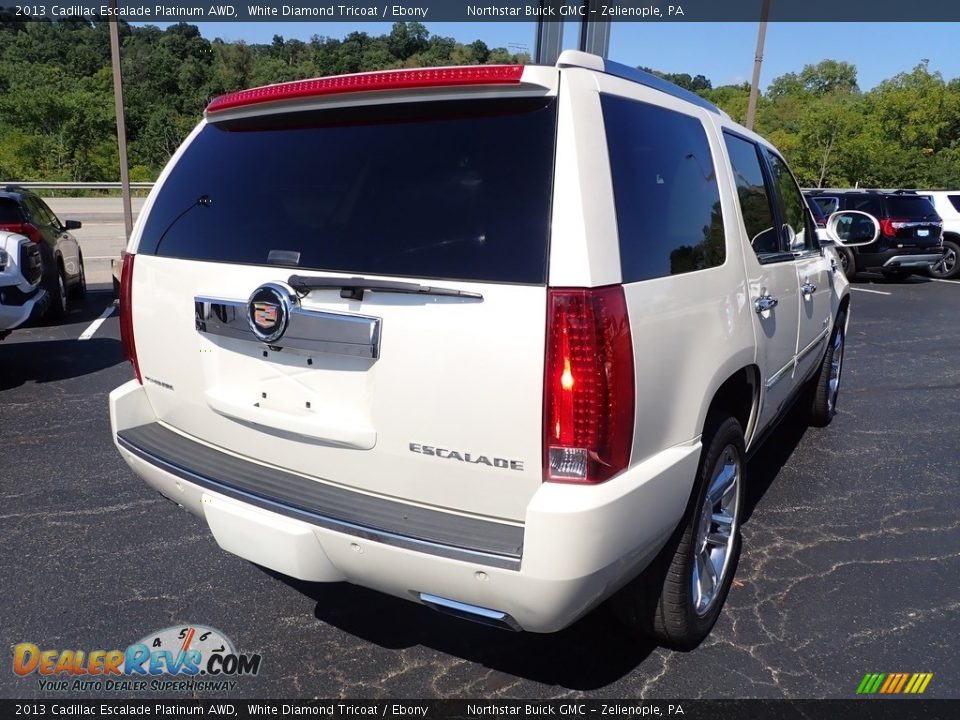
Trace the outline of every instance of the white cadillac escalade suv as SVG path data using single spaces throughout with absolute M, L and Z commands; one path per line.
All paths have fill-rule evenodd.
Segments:
M 795 398 L 808 405 L 812 423 L 826 424 L 835 412 L 849 308 L 848 284 L 832 253 L 825 253 L 798 185 L 776 149 L 700 98 L 644 73 L 581 52 L 564 52 L 556 66 L 491 66 L 389 71 L 303 81 L 244 91 L 217 98 L 161 175 L 138 221 L 123 262 L 121 301 L 123 344 L 137 377 L 110 393 L 110 413 L 116 444 L 127 464 L 151 486 L 205 520 L 222 549 L 301 580 L 351 582 L 488 624 L 537 632 L 560 630 L 615 593 L 623 620 L 669 646 L 691 648 L 709 633 L 728 591 L 737 559 L 747 454 Z M 877 224 L 863 213 L 837 213 L 830 220 L 831 243 L 873 240 Z

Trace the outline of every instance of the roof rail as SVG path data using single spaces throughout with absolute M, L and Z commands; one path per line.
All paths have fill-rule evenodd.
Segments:
M 916 194 L 919 192 L 915 189 L 891 188 L 870 188 L 864 187 L 862 188 L 802 188 L 803 192 L 811 194 L 830 194 L 834 195 L 847 194 L 884 194 L 888 195 L 893 194 Z
M 647 86 L 675 97 L 699 106 L 717 114 L 726 115 L 718 107 L 696 94 L 668 81 L 647 72 L 588 53 L 574 50 L 565 50 L 559 56 L 556 63 L 556 67 L 579 67 L 598 71 Z

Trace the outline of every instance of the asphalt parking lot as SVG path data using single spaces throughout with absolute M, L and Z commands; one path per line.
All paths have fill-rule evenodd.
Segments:
M 0 666 L 0 697 L 50 697 L 34 676 L 19 678 L 9 668 L 14 645 L 24 642 L 57 649 L 121 649 L 163 627 L 198 624 L 219 628 L 240 650 L 263 656 L 258 676 L 240 678 L 231 696 L 349 698 L 701 698 L 851 698 L 866 672 L 933 672 L 926 698 L 960 697 L 960 442 L 960 284 L 916 278 L 900 284 L 876 279 L 856 282 L 838 416 L 828 429 L 806 429 L 791 417 L 748 465 L 750 488 L 743 555 L 729 600 L 711 637 L 696 651 L 678 654 L 629 638 L 602 608 L 562 633 L 546 636 L 507 633 L 440 616 L 425 608 L 345 584 L 321 585 L 286 580 L 219 550 L 202 521 L 158 496 L 128 470 L 111 443 L 106 395 L 132 375 L 121 354 L 117 316 L 111 315 L 87 340 L 78 339 L 113 302 L 109 292 L 94 292 L 62 325 L 21 328 L 0 344 L 0 535 L 2 539 L 0 626 L 9 653 Z

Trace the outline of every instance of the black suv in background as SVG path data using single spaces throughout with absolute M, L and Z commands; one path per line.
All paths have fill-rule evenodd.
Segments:
M 42 286 L 49 292 L 51 302 L 47 313 L 55 319 L 60 319 L 66 314 L 68 294 L 80 300 L 86 293 L 86 281 L 82 253 L 76 239 L 69 231 L 81 228 L 81 222 L 67 219 L 63 224 L 44 201 L 34 193 L 18 186 L 7 186 L 0 190 L 0 229 L 24 235 L 40 247 L 43 266 L 43 277 Z
M 807 197 L 816 203 L 826 216 L 839 210 L 858 210 L 874 216 L 880 224 L 880 235 L 874 243 L 856 248 L 837 247 L 845 274 L 851 278 L 859 271 L 875 270 L 892 279 L 903 279 L 915 271 L 924 271 L 940 260 L 943 253 L 942 238 L 942 221 L 930 202 L 912 191 L 848 190 L 806 190 Z

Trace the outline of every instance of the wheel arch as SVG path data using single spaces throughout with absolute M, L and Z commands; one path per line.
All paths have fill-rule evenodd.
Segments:
M 709 401 L 704 408 L 700 423 L 701 435 L 706 429 L 707 419 L 718 415 L 731 416 L 739 422 L 744 433 L 745 443 L 749 446 L 749 441 L 754 435 L 761 384 L 759 367 L 754 363 L 749 363 L 723 377 L 719 377 Z

